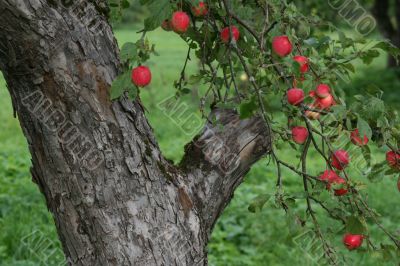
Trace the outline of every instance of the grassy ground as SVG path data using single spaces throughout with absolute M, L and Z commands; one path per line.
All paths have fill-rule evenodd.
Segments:
M 253 167 L 242 186 L 236 191 L 234 199 L 224 213 L 215 228 L 209 248 L 210 252 L 210 264 L 218 266 L 267 265 L 313 265 L 321 252 L 316 245 L 312 249 L 308 245 L 313 243 L 312 235 L 301 235 L 292 221 L 282 210 L 275 208 L 273 202 L 268 203 L 262 211 L 256 214 L 249 213 L 247 208 L 252 198 L 263 193 L 274 194 L 276 176 L 273 165 L 267 166 L 267 160 L 262 160 Z M 4 81 L 0 76 L 0 104 L 3 108 L 0 117 L 2 124 L 0 132 L 0 265 L 55 265 L 61 253 L 52 219 L 37 188 L 31 181 L 29 172 L 30 156 L 17 119 L 13 119 L 11 103 Z M 155 43 L 160 56 L 154 57 L 150 63 L 154 77 L 152 86 L 143 90 L 141 96 L 148 111 L 148 116 L 158 138 L 161 148 L 167 157 L 177 162 L 183 154 L 183 146 L 193 137 L 186 134 L 157 107 L 157 103 L 174 94 L 173 81 L 177 79 L 186 54 L 186 45 L 175 34 L 158 31 L 150 34 L 151 41 Z M 389 178 L 380 183 L 370 185 L 367 192 L 370 204 L 382 214 L 381 222 L 392 231 L 399 230 L 400 213 L 397 208 L 400 196 L 396 189 L 394 178 Z M 382 262 L 379 257 L 361 252 L 346 252 L 340 243 L 343 232 L 339 224 L 328 219 L 321 209 L 316 210 L 327 238 L 350 259 L 346 263 L 352 265 L 396 265 L 389 262 Z M 382 57 L 373 65 L 368 68 L 363 67 L 362 72 L 356 76 L 356 82 L 344 87 L 349 90 L 360 90 L 365 83 L 372 82 L 382 85 L 389 91 L 400 84 L 391 82 L 389 86 L 385 80 L 393 80 L 393 74 L 381 78 L 371 77 L 371 73 L 381 73 L 386 58 Z M 291 194 L 302 191 L 302 184 L 299 176 L 283 171 L 285 191 Z M 127 41 L 135 41 L 138 37 L 133 30 L 121 30 L 115 33 L 120 45 Z M 310 155 L 310 171 L 316 176 L 324 167 L 313 150 Z M 189 112 L 197 113 L 198 98 L 194 93 L 183 98 Z M 370 230 L 373 237 L 386 243 L 387 240 L 377 228 L 372 226 Z M 282 150 L 279 156 L 288 160 L 298 160 L 291 150 Z M 304 200 L 298 200 L 294 208 L 300 216 L 304 216 Z M 195 71 L 197 67 L 196 62 L 190 62 L 189 71 Z M 375 159 L 383 159 L 383 152 L 376 150 Z M 364 179 L 355 172 L 351 172 L 353 177 Z

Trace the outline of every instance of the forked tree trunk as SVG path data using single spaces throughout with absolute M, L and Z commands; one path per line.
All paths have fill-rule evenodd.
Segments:
M 106 20 L 107 6 L 105 1 L 9 0 L 0 0 L 0 66 L 7 82 L 15 110 L 27 139 L 32 157 L 31 175 L 45 196 L 48 207 L 53 215 L 68 263 L 74 265 L 207 265 L 207 243 L 213 226 L 252 164 L 270 150 L 270 140 L 260 118 L 240 120 L 233 110 L 213 110 L 212 115 L 216 123 L 207 125 L 202 133 L 186 146 L 186 153 L 180 165 L 175 167 L 163 157 L 138 99 L 132 102 L 125 98 L 115 102 L 109 101 L 109 86 L 120 70 L 119 51 L 111 29 Z

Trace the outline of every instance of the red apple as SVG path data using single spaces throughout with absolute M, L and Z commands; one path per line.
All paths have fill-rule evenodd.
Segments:
M 353 250 L 358 248 L 362 245 L 363 239 L 364 238 L 363 235 L 355 235 L 348 233 L 346 234 L 345 234 L 343 238 L 343 242 L 347 249 L 349 250 Z
M 396 169 L 400 170 L 400 154 L 397 152 L 392 151 L 388 151 L 386 154 L 386 159 L 390 167 Z
M 229 43 L 230 39 L 230 32 L 229 27 L 225 27 L 227 28 L 223 28 L 220 33 L 220 37 L 223 43 Z M 239 41 L 238 40 L 240 36 L 240 33 L 237 27 L 236 26 L 232 26 L 230 27 L 232 35 L 232 36 L 235 41 Z
M 332 166 L 339 170 L 343 170 L 349 163 L 350 161 L 349 154 L 344 150 L 337 150 L 332 154 L 331 161 Z
M 331 170 L 325 170 L 319 177 L 319 179 L 325 182 L 327 182 L 327 189 L 330 189 L 330 185 L 332 182 L 334 180 L 338 178 L 340 178 L 339 177 L 335 171 Z
M 277 36 L 273 38 L 272 43 L 272 47 L 274 52 L 278 55 L 282 57 L 286 56 L 291 53 L 292 49 L 292 45 L 288 37 L 286 36 Z
M 332 184 L 344 184 L 346 183 L 345 179 L 344 179 L 338 175 L 335 171 L 331 170 L 325 170 L 319 177 L 319 179 L 325 182 L 327 182 L 326 188 L 329 190 L 331 189 Z M 343 188 L 334 189 L 334 194 L 337 196 L 341 196 L 347 194 L 348 190 L 346 188 L 342 187 Z
M 365 134 L 363 139 L 361 139 L 358 128 L 357 130 L 356 128 L 354 131 L 352 131 L 350 136 L 352 143 L 358 146 L 363 146 L 368 144 L 369 140 L 367 136 Z
M 149 68 L 145 66 L 138 66 L 132 70 L 132 76 L 131 76 L 133 84 L 134 84 L 139 87 L 144 87 L 150 84 L 152 77 L 151 72 Z
M 303 73 L 307 72 L 309 70 L 308 59 L 307 57 L 299 55 L 297 55 L 293 57 L 293 61 L 294 60 L 300 64 L 300 72 Z
M 316 89 L 315 92 L 316 96 L 320 98 L 325 98 L 329 96 L 331 96 L 330 91 L 331 91 L 330 87 L 326 84 L 319 84 Z
M 308 137 L 309 133 L 307 129 L 307 128 L 299 126 L 292 128 L 292 137 L 295 143 L 296 142 L 298 144 L 304 144 Z
M 193 15 L 197 17 L 205 16 L 208 12 L 207 5 L 203 2 L 198 2 L 200 3 L 196 6 L 193 6 L 192 9 Z
M 181 11 L 177 11 L 173 13 L 171 21 L 171 25 L 174 31 L 178 33 L 182 33 L 186 32 L 190 24 L 190 19 L 187 13 Z
M 294 105 L 296 106 L 301 104 L 304 100 L 305 95 L 303 90 L 298 88 L 292 88 L 287 91 L 287 99 L 289 104 Z
M 342 188 L 334 189 L 334 194 L 337 196 L 341 196 L 347 194 L 348 190 L 345 188 L 346 180 L 343 178 L 338 176 L 338 177 L 332 180 L 331 183 L 332 184 L 340 185 L 343 184 Z
M 326 170 L 319 176 L 320 180 L 330 182 L 339 177 L 335 171 L 333 170 Z
M 162 29 L 164 29 L 166 31 L 171 31 L 172 29 L 171 24 L 169 20 L 164 20 L 161 25 Z
M 330 93 L 327 97 L 323 98 L 317 98 L 316 100 L 316 104 L 319 108 L 323 109 L 327 109 L 331 107 L 335 102 L 333 97 Z

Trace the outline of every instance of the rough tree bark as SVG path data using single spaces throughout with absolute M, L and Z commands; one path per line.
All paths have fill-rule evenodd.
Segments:
M 72 265 L 207 265 L 207 243 L 213 226 L 253 163 L 270 150 L 270 139 L 259 117 L 240 121 L 235 111 L 215 109 L 211 114 L 217 122 L 207 124 L 202 133 L 186 146 L 186 153 L 180 165 L 176 167 L 163 157 L 139 101 L 130 102 L 126 97 L 112 103 L 109 98 L 109 88 L 112 81 L 119 73 L 120 67 L 118 46 L 106 18 L 107 4 L 103 1 L 0 0 L 0 67 L 5 77 L 15 110 L 27 139 L 32 157 L 32 177 L 46 198 L 48 208 L 52 212 L 68 263 Z
M 400 0 L 396 0 L 391 3 L 387 0 L 375 0 L 374 5 L 372 9 L 372 12 L 378 23 L 379 30 L 383 36 L 391 41 L 395 46 L 400 47 Z M 397 62 L 395 58 L 389 55 L 388 62 L 388 68 L 398 67 Z M 392 17 L 390 13 L 390 8 L 391 4 L 392 4 L 394 8 L 394 18 L 392 21 Z

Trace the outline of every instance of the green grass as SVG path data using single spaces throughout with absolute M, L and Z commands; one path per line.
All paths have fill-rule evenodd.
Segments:
M 218 266 L 269 265 L 312 265 L 312 259 L 322 251 L 305 252 L 305 244 L 297 244 L 292 239 L 300 234 L 299 227 L 293 223 L 294 219 L 275 207 L 271 200 L 260 213 L 253 214 L 246 209 L 252 199 L 259 194 L 275 194 L 276 173 L 273 164 L 264 159 L 255 165 L 246 177 L 244 184 L 239 187 L 231 203 L 215 227 L 209 247 L 210 264 Z M 13 112 L 9 95 L 2 78 L 0 76 L 0 103 L 3 108 L 0 116 L 2 123 L 0 136 L 0 265 L 37 265 L 43 262 L 44 254 L 50 254 L 54 249 L 59 251 L 47 261 L 48 265 L 54 265 L 50 260 L 60 255 L 59 244 L 52 218 L 36 185 L 32 183 L 29 172 L 30 156 L 17 119 L 13 118 Z M 140 92 L 149 118 L 164 154 L 176 162 L 182 157 L 184 145 L 193 137 L 186 134 L 157 107 L 157 103 L 174 94 L 173 81 L 179 78 L 179 73 L 186 55 L 186 45 L 176 34 L 157 31 L 149 34 L 150 40 L 155 43 L 160 56 L 152 58 L 150 62 L 154 78 L 152 85 Z M 369 186 L 367 192 L 370 204 L 382 215 L 381 222 L 393 232 L 399 229 L 400 214 L 397 207 L 400 199 L 400 194 L 396 189 L 394 178 L 387 178 L 382 183 L 372 184 L 364 180 Z M 356 252 L 350 253 L 344 250 L 340 241 L 343 233 L 340 224 L 327 218 L 323 210 L 316 208 L 317 214 L 324 232 L 331 243 L 349 258 L 348 265 L 395 265 L 381 260 L 379 256 Z M 390 83 L 392 90 L 400 85 L 393 79 L 393 74 L 376 78 L 371 77 L 371 72 L 380 73 L 387 73 L 383 68 L 385 61 L 384 57 L 369 68 L 362 67 L 362 72 L 355 77 L 356 81 L 344 88 L 359 92 L 368 80 L 379 85 Z M 26 244 L 22 239 L 35 231 L 40 232 L 40 236 L 52 242 L 49 247 L 41 251 L 43 256 L 37 256 L 34 244 Z M 302 192 L 302 183 L 299 177 L 285 170 L 283 172 L 285 192 L 293 194 Z M 310 152 L 309 166 L 310 172 L 316 175 L 325 167 L 314 151 Z M 132 30 L 120 30 L 115 33 L 120 45 L 128 41 L 135 41 L 139 36 Z M 188 107 L 188 113 L 198 113 L 198 96 L 194 93 L 182 98 Z M 289 148 L 279 152 L 280 157 L 295 163 L 298 159 Z M 371 234 L 374 239 L 389 243 L 376 226 L 370 226 Z M 298 199 L 293 209 L 300 217 L 304 217 L 304 200 Z M 198 67 L 194 60 L 189 65 L 189 72 L 195 72 Z M 374 148 L 376 159 L 383 159 L 383 152 Z M 364 179 L 354 171 L 349 173 L 356 179 Z M 392 94 L 393 101 L 397 108 L 398 94 Z M 330 199 L 332 203 L 336 200 Z
M 186 143 L 191 140 L 192 136 L 187 136 L 181 132 L 171 120 L 167 124 L 168 119 L 162 111 L 156 106 L 159 102 L 175 94 L 175 90 L 173 87 L 173 81 L 179 79 L 180 68 L 183 67 L 184 61 L 186 57 L 187 47 L 185 42 L 176 35 L 166 33 L 162 31 L 157 31 L 148 33 L 149 40 L 156 45 L 156 49 L 160 56 L 155 56 L 146 64 L 151 67 L 153 78 L 151 86 L 145 89 L 141 90 L 141 97 L 148 111 L 148 117 L 155 130 L 156 135 L 160 145 L 165 155 L 176 162 L 180 159 L 183 154 L 183 148 Z M 115 33 L 120 46 L 129 41 L 136 41 L 140 36 L 133 30 L 120 30 Z M 196 104 L 194 99 L 199 100 L 194 96 L 191 95 L 184 97 L 183 102 L 188 102 L 188 110 L 191 112 L 196 112 Z M 194 72 L 197 68 L 197 63 L 193 61 L 188 63 L 188 70 Z
M 36 231 L 43 232 L 43 240 L 47 239 L 51 240 L 43 255 L 49 254 L 53 250 L 59 251 L 50 257 L 48 261 L 61 255 L 60 248 L 53 220 L 50 214 L 47 210 L 44 200 L 37 187 L 33 184 L 29 172 L 30 164 L 30 157 L 26 141 L 23 135 L 17 119 L 13 118 L 13 110 L 8 92 L 2 75 L 0 73 L 0 93 L 1 105 L 3 109 L 0 115 L 0 121 L 2 121 L 2 126 L 0 132 L 0 246 L 0 265 L 36 265 L 42 255 L 35 252 L 36 244 L 40 244 L 40 240 L 29 241 L 33 239 L 30 235 Z

